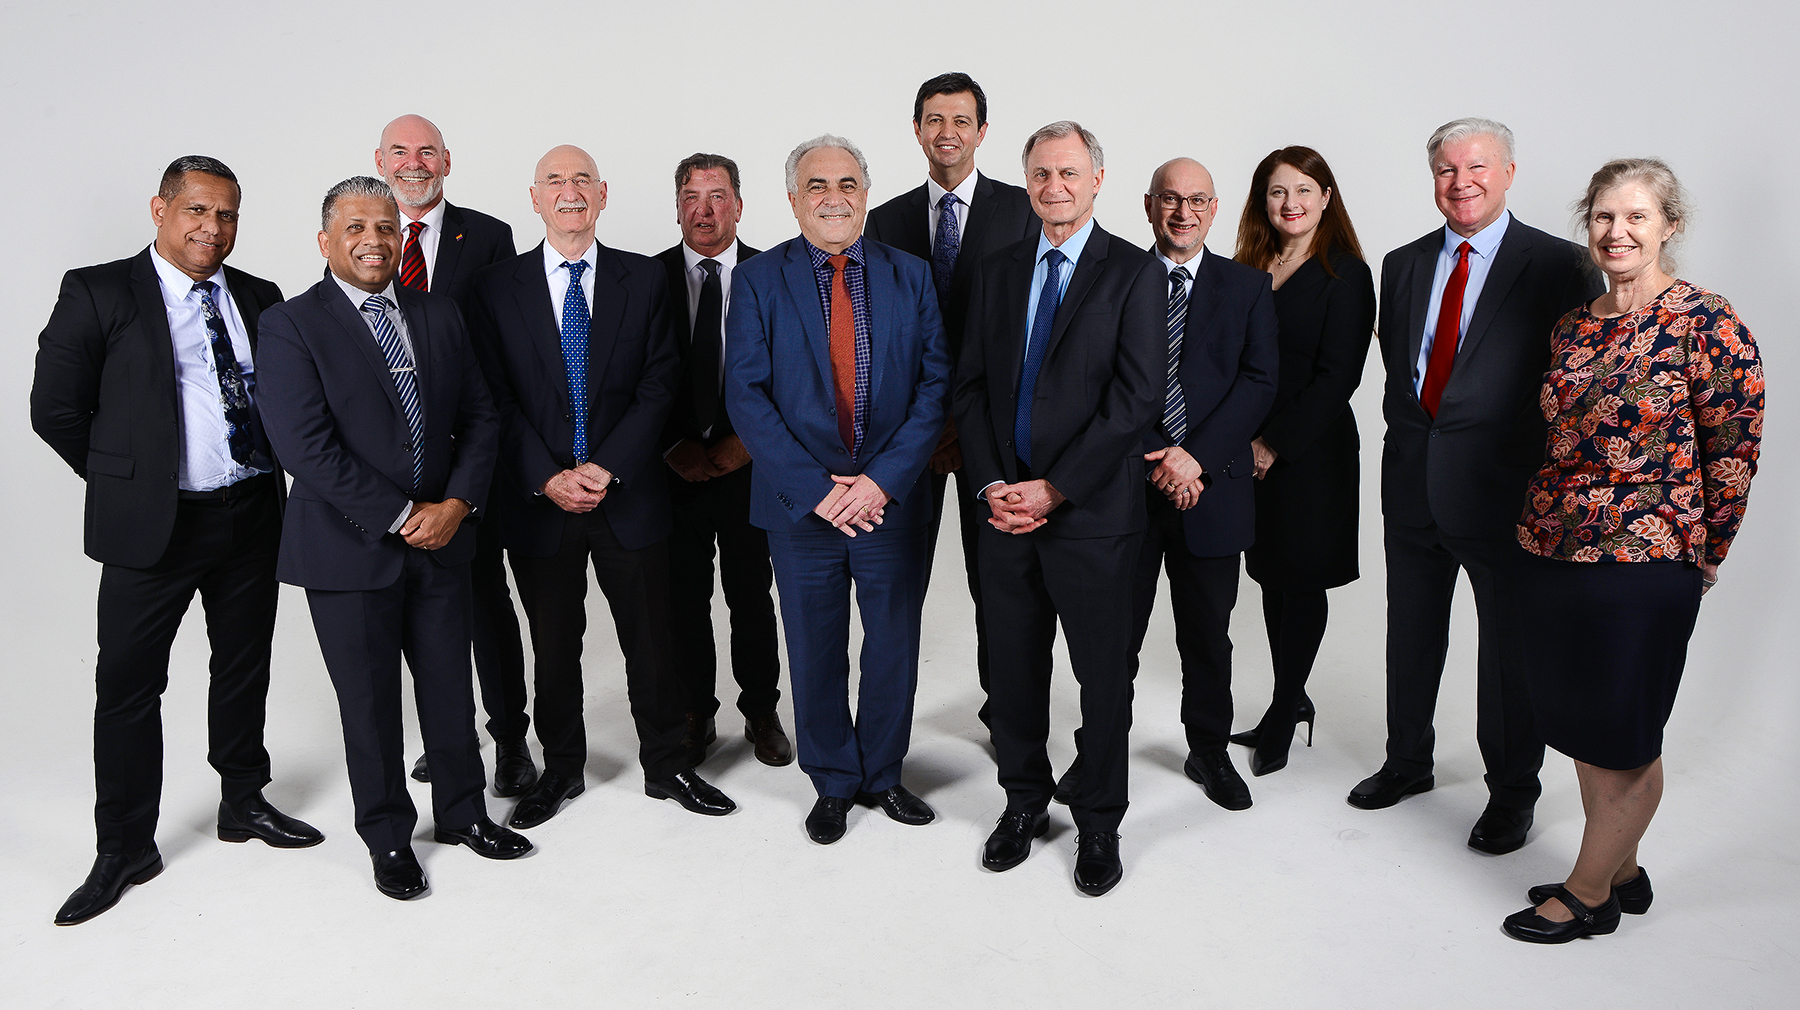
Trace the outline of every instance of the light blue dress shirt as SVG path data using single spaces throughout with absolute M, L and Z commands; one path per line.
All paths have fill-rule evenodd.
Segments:
M 1059 272 L 1058 303 L 1066 290 L 1084 249 L 1095 228 L 1095 219 L 1091 217 L 1088 222 L 1059 246 L 1052 244 L 1046 235 L 1041 233 L 1029 290 L 1025 321 L 1027 348 L 1039 300 L 1040 290 L 1047 275 L 1046 254 L 1053 248 L 1060 250 L 1068 259 Z
M 1458 349 L 1467 332 L 1470 321 L 1494 259 L 1511 219 L 1510 211 L 1503 211 L 1497 220 L 1466 240 L 1471 246 L 1468 275 L 1462 301 L 1458 333 Z M 1434 342 L 1443 294 L 1458 259 L 1458 250 L 1465 239 L 1446 226 L 1444 230 L 1444 245 L 1437 258 L 1419 356 L 1416 362 L 1413 377 L 1416 396 L 1420 394 Z

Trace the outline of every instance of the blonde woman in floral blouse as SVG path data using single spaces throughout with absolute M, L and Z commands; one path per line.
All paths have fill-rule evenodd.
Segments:
M 1676 694 L 1701 596 L 1712 587 L 1742 518 L 1758 455 L 1763 407 L 1763 374 L 1755 343 L 1725 298 L 1667 274 L 1663 249 L 1686 225 L 1686 197 L 1667 164 L 1651 158 L 1611 161 L 1596 172 L 1577 208 L 1587 228 L 1589 253 L 1609 281 L 1608 293 L 1563 317 L 1552 333 L 1552 362 L 1540 398 L 1550 428 L 1546 461 L 1532 483 L 1517 535 L 1525 553 L 1518 575 L 1524 643 L 1532 658 L 1530 691 L 1538 731 L 1548 745 L 1574 758 L 1587 820 L 1581 847 L 1567 882 L 1531 888 L 1532 906 L 1505 919 L 1504 930 L 1517 939 L 1550 944 L 1617 930 L 1622 911 L 1641 915 L 1652 902 L 1650 879 L 1637 862 L 1638 844 L 1659 803 L 1663 785 L 1662 734 Z

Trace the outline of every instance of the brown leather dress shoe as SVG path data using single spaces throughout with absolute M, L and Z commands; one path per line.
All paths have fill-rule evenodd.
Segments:
M 749 717 L 746 722 L 745 738 L 753 744 L 755 758 L 766 765 L 775 766 L 785 766 L 793 762 L 794 756 L 792 745 L 782 726 L 777 713 L 771 712 L 763 715 Z

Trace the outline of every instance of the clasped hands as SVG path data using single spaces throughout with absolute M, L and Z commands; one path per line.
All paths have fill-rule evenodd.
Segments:
M 997 529 L 1014 534 L 1022 534 L 1034 531 L 1047 523 L 1047 515 L 1067 499 L 1046 480 L 1041 478 L 1013 484 L 998 483 L 991 486 L 984 492 L 993 513 L 987 521 Z
M 695 439 L 684 439 L 665 455 L 665 460 L 685 481 L 696 482 L 724 476 L 739 469 L 750 461 L 750 456 L 739 436 L 732 434 L 721 439 L 710 448 Z
M 1158 463 L 1148 478 L 1180 511 L 1194 507 L 1204 489 L 1202 478 L 1203 469 L 1191 454 L 1179 446 L 1171 446 L 1144 455 L 1145 460 Z
M 567 512 L 584 513 L 593 510 L 605 497 L 613 479 L 612 473 L 590 461 L 571 469 L 562 470 L 550 478 L 541 489 L 541 493 Z
M 891 499 L 872 479 L 864 475 L 850 476 L 830 475 L 835 486 L 813 510 L 817 514 L 850 537 L 856 537 L 858 528 L 868 533 L 882 523 L 885 504 Z
M 470 514 L 470 505 L 461 499 L 452 498 L 442 502 L 414 502 L 408 516 L 398 531 L 409 546 L 426 550 L 436 550 L 448 544 L 464 519 Z

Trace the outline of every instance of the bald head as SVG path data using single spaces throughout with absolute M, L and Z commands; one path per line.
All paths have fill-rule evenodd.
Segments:
M 1213 179 L 1205 166 L 1190 158 L 1176 158 L 1161 165 L 1153 174 L 1145 199 L 1146 213 L 1155 234 L 1158 251 L 1175 263 L 1184 264 L 1199 254 L 1215 217 L 1218 206 Z
M 375 155 L 376 167 L 391 188 L 404 216 L 415 219 L 423 215 L 441 202 L 443 181 L 451 171 L 450 154 L 437 127 L 422 116 L 408 114 L 395 119 L 384 128 Z
M 570 145 L 561 145 L 550 150 L 537 163 L 531 194 L 533 209 L 545 220 L 547 241 L 560 253 L 570 258 L 582 255 L 593 241 L 598 214 L 606 205 L 606 183 L 600 179 L 596 163 L 583 149 Z

